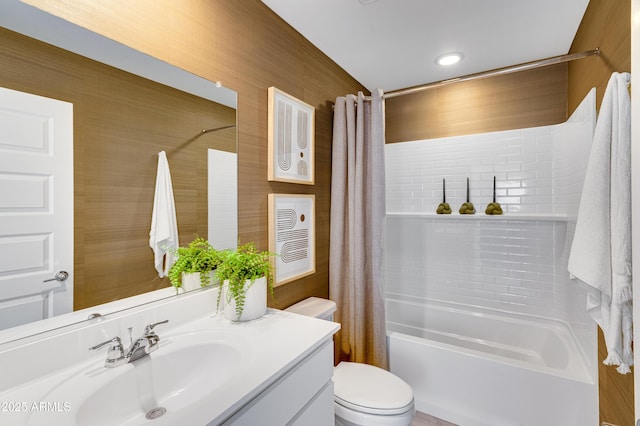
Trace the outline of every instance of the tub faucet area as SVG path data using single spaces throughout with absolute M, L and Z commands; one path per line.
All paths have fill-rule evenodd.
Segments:
M 168 323 L 168 319 L 154 324 L 148 324 L 145 328 L 142 336 L 134 341 L 131 334 L 133 328 L 129 328 L 131 343 L 129 349 L 125 352 L 121 339 L 117 336 L 109 340 L 89 348 L 89 350 L 96 350 L 109 345 L 107 356 L 105 363 L 105 368 L 112 368 L 135 361 L 149 354 L 157 349 L 160 338 L 153 330 L 158 325 Z

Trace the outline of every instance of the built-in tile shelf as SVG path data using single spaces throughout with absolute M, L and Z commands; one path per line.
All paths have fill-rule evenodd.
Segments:
M 449 214 L 439 214 L 435 213 L 386 213 L 386 219 L 399 218 L 432 219 L 437 217 L 440 220 L 466 220 L 477 221 L 488 220 L 497 221 L 501 220 L 506 221 L 527 221 L 550 222 L 576 222 L 576 217 L 558 214 L 532 213 L 511 213 L 499 215 L 487 215 L 481 212 L 472 215 L 455 213 Z

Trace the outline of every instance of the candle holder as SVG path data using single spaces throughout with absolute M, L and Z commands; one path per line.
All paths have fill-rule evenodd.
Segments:
M 446 203 L 446 193 L 445 184 L 445 180 L 443 177 L 443 190 L 442 188 L 443 195 L 443 199 L 442 203 L 439 204 L 436 211 L 437 214 L 451 214 L 452 212 L 450 207 L 448 203 Z
M 493 184 L 493 202 L 489 203 L 486 208 L 485 213 L 488 215 L 502 215 L 503 211 L 499 203 L 496 202 L 496 178 L 494 175 Z
M 460 215 L 461 214 L 475 214 L 476 211 L 474 205 L 470 201 L 469 179 L 468 177 L 467 180 L 466 202 L 462 204 L 459 210 Z

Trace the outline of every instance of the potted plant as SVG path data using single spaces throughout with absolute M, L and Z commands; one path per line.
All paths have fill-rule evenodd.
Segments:
M 222 259 L 221 252 L 213 248 L 208 241 L 200 237 L 196 237 L 187 247 L 179 247 L 176 251 L 176 260 L 170 269 L 168 274 L 171 284 L 175 287 L 177 292 L 181 288 L 186 291 L 207 286 L 212 284 L 213 272 L 219 265 Z
M 265 314 L 267 306 L 267 290 L 273 298 L 273 277 L 272 266 L 270 258 L 274 255 L 270 252 L 257 250 L 254 243 L 248 243 L 232 250 L 226 250 L 221 252 L 222 261 L 216 271 L 216 276 L 222 284 L 218 297 L 218 308 L 223 304 L 225 317 L 234 321 L 246 321 L 260 317 Z

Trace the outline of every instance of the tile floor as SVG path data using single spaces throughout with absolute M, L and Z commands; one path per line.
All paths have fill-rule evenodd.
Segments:
M 411 426 L 456 426 L 455 424 L 442 420 L 424 413 L 420 412 L 416 412 L 416 417 L 415 415 L 413 422 L 412 420 Z

